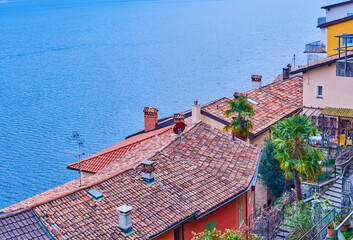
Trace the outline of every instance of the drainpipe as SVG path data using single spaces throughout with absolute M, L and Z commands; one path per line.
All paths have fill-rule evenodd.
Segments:
M 193 223 L 194 220 L 194 216 L 192 217 L 190 222 L 183 222 L 182 225 L 182 240 L 185 240 L 184 233 L 184 224 Z
M 245 198 L 246 204 L 246 225 L 249 229 L 248 220 L 248 190 L 246 193 L 246 200 Z M 248 240 L 248 234 L 246 234 L 246 239 Z

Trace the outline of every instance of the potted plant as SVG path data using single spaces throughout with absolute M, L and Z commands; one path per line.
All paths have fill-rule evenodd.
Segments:
M 345 222 L 339 230 L 342 232 L 347 232 L 349 230 L 350 222 L 349 220 Z M 342 223 L 344 219 L 342 219 L 338 214 L 335 219 L 335 222 L 337 226 L 341 224 Z M 348 215 L 347 213 L 346 218 Z
M 330 222 L 327 227 L 327 233 L 329 237 L 333 237 L 335 233 L 334 225 L 333 222 Z

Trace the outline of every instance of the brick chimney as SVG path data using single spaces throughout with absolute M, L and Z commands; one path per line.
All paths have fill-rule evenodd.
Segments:
M 197 100 L 196 101 L 195 99 L 194 104 L 192 107 L 192 123 L 195 123 L 200 121 L 201 119 L 201 107 Z
M 233 95 L 235 100 L 239 97 L 244 96 L 245 98 L 245 94 L 240 92 L 234 92 L 234 94 Z
M 148 183 L 153 183 L 155 178 L 155 172 L 154 161 L 148 160 L 146 160 L 142 162 L 142 165 L 141 176 L 144 181 Z
M 257 89 L 261 87 L 262 76 L 260 75 L 254 75 L 254 73 L 251 77 L 252 85 L 252 89 L 254 89 L 252 90 Z
M 143 111 L 144 113 L 144 114 L 145 132 L 150 131 L 156 129 L 156 125 L 158 121 L 158 109 L 151 107 L 145 107 Z
M 184 122 L 185 117 L 183 116 L 185 115 L 177 113 L 173 115 L 174 123 L 183 122 Z

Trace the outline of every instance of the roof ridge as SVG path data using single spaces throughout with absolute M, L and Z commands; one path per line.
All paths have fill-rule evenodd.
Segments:
M 0 214 L 0 219 L 2 219 L 16 215 L 30 210 L 32 209 L 29 207 L 25 207 L 27 208 L 22 208 L 14 211 L 12 212 L 5 212 L 2 214 Z
M 121 149 L 135 144 L 139 144 L 142 142 L 152 138 L 160 135 L 164 133 L 169 130 L 170 130 L 170 126 L 168 126 L 164 129 L 162 130 L 157 133 L 153 134 L 149 136 L 134 142 L 132 142 L 126 145 L 124 145 L 118 148 L 110 150 L 111 151 L 104 152 L 102 151 L 107 150 L 105 149 L 99 152 L 88 157 L 87 158 L 80 161 L 81 163 L 84 162 L 88 161 L 94 158 L 99 157 L 106 154 L 116 151 Z M 76 162 L 68 165 L 67 167 L 78 164 L 78 162 Z M 120 142 L 115 145 L 122 143 Z M 100 152 L 102 152 L 104 153 L 99 154 Z M 127 140 L 128 139 L 122 141 L 122 142 Z
M 29 208 L 32 208 L 45 204 L 56 200 L 67 196 L 71 194 L 91 187 L 95 185 L 99 184 L 115 177 L 123 173 L 135 169 L 130 167 L 123 170 L 114 174 L 108 176 L 102 179 L 97 180 L 90 183 L 84 186 L 79 187 L 67 192 L 51 198 L 47 199 L 43 201 L 31 204 Z

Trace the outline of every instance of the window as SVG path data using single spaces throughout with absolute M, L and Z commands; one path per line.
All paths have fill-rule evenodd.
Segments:
M 251 202 L 251 191 L 249 189 L 248 194 L 248 204 L 252 203 Z
M 353 13 L 347 13 L 347 16 L 353 16 Z
M 180 240 L 180 228 L 179 227 L 175 229 L 174 230 L 174 240 Z
M 324 87 L 321 85 L 317 85 L 316 88 L 316 98 L 323 98 L 324 91 Z
M 205 225 L 205 230 L 212 231 L 213 231 L 214 228 L 215 230 L 215 219 L 213 219 L 213 220 L 209 222 L 206 224 Z
M 238 205 L 239 203 L 238 211 L 239 209 L 239 229 L 244 221 L 243 218 L 243 197 L 240 197 L 239 200 Z

